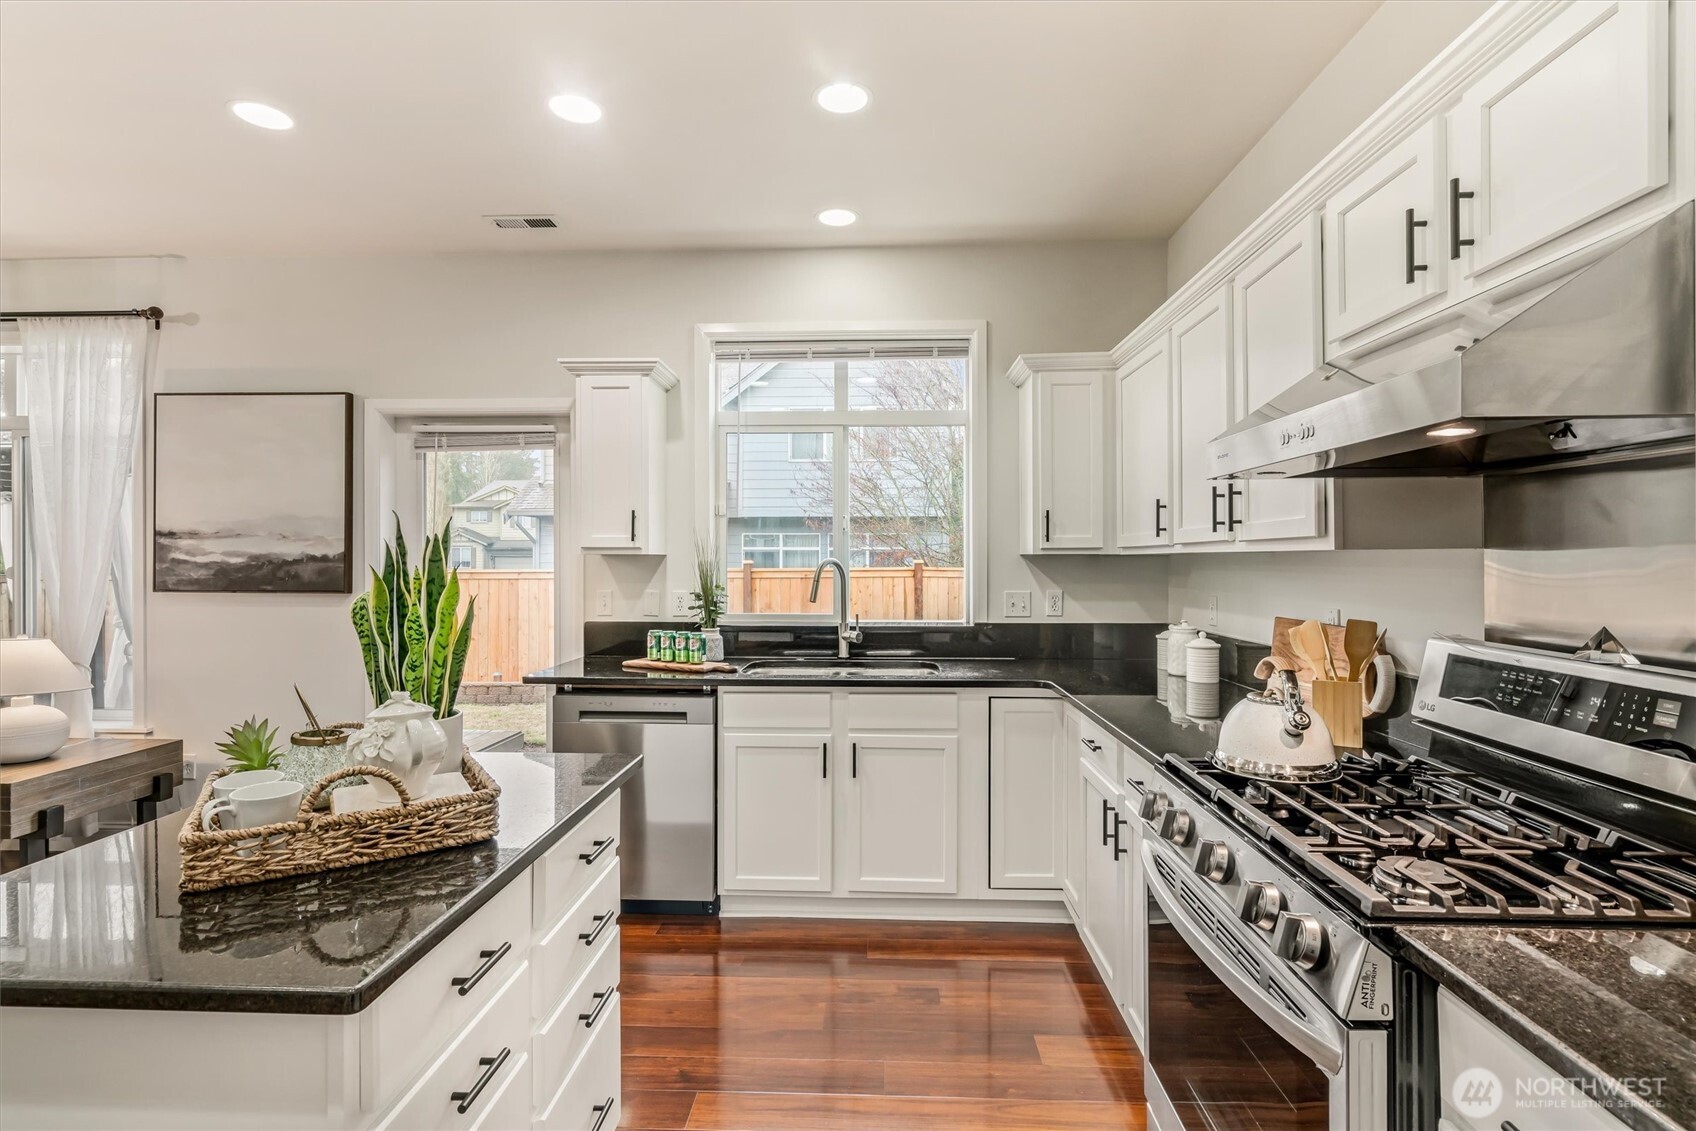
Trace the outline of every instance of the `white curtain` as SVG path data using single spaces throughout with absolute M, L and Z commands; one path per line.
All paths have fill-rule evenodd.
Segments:
M 118 519 L 140 424 L 148 325 L 142 318 L 20 319 L 23 388 L 30 425 L 32 530 L 49 636 L 85 674 L 100 637 Z M 93 732 L 93 692 L 85 691 L 57 697 L 55 702 L 70 716 L 72 737 L 90 737 Z

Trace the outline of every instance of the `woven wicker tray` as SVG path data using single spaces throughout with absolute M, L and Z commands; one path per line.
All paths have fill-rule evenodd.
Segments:
M 498 830 L 498 787 L 468 752 L 463 758 L 461 771 L 471 788 L 471 793 L 414 802 L 397 776 L 385 768 L 367 765 L 344 768 L 322 778 L 305 792 L 296 820 L 240 829 L 202 831 L 202 810 L 212 797 L 212 783 L 232 769 L 212 772 L 178 836 L 181 859 L 181 891 L 201 891 L 365 864 L 479 842 L 493 837 Z M 337 815 L 313 812 L 319 796 L 335 782 L 354 776 L 383 779 L 394 787 L 402 800 L 399 806 Z

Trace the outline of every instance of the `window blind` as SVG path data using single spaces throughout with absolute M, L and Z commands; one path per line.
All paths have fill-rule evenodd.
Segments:
M 964 358 L 969 354 L 966 340 L 938 339 L 907 341 L 817 341 L 789 342 L 720 340 L 714 344 L 714 358 L 721 361 L 773 362 L 778 361 Z
M 413 433 L 414 452 L 488 450 L 552 450 L 556 444 L 556 430 L 550 427 L 528 427 L 523 429 L 501 428 L 484 429 L 461 427 L 432 427 L 427 425 L 418 427 Z

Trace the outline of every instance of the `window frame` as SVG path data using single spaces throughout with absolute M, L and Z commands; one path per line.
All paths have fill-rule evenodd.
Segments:
M 964 426 L 966 450 L 966 513 L 965 615 L 962 620 L 880 621 L 864 623 L 907 627 L 952 626 L 987 621 L 987 558 L 988 536 L 985 493 L 987 481 L 987 323 L 982 321 L 699 324 L 696 328 L 695 368 L 701 397 L 697 419 L 699 450 L 706 451 L 711 471 L 700 488 L 694 513 L 703 515 L 723 546 L 727 532 L 726 477 L 723 470 L 726 432 L 771 432 L 836 431 L 841 458 L 835 461 L 833 545 L 850 553 L 847 525 L 847 428 L 857 426 Z M 715 350 L 720 342 L 753 339 L 770 342 L 926 340 L 965 342 L 967 367 L 964 410 L 912 412 L 891 412 L 849 408 L 850 389 L 838 382 L 835 407 L 829 411 L 775 410 L 769 414 L 723 413 L 719 412 Z M 728 625 L 796 625 L 835 624 L 835 614 L 827 609 L 821 613 L 726 614 L 721 622 Z M 727 423 L 722 417 L 740 417 L 761 416 L 760 424 Z

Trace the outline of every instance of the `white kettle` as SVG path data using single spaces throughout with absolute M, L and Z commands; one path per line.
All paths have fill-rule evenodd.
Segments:
M 392 692 L 389 700 L 368 715 L 364 726 L 351 745 L 350 764 L 377 765 L 398 775 L 412 800 L 421 800 L 427 795 L 430 780 L 442 762 L 446 751 L 446 735 L 429 706 L 412 700 L 405 692 Z M 371 777 L 369 782 L 382 798 L 396 798 L 393 786 L 381 778 Z
M 1281 691 L 1252 692 L 1232 708 L 1221 724 L 1217 748 L 1210 759 L 1217 768 L 1240 775 L 1279 782 L 1321 782 L 1336 779 L 1342 769 L 1326 722 L 1305 709 L 1295 671 L 1285 669 L 1278 673 Z

